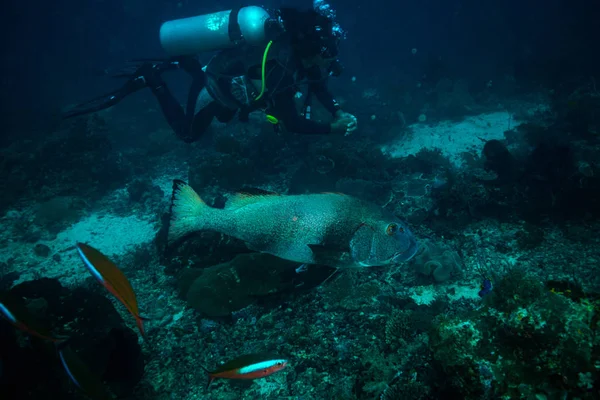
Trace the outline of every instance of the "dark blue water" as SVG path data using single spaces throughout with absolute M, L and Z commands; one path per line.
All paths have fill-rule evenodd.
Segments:
M 164 22 L 242 7 L 242 2 L 108 0 L 31 2 L 11 0 L 1 7 L 0 114 L 0 399 L 9 399 L 373 399 L 600 399 L 599 282 L 600 148 L 600 4 L 596 1 L 330 1 L 311 14 L 312 1 L 272 1 L 258 4 L 271 16 L 274 35 L 250 46 L 247 34 L 234 49 L 171 55 L 158 36 Z M 412 259 L 398 263 L 412 234 L 420 247 Z M 85 243 L 102 253 L 82 256 L 77 243 Z M 322 202 L 304 206 L 314 193 L 329 193 Z M 221 365 L 233 368 L 205 387 Z M 243 370 L 257 365 L 258 376 L 244 376 Z M 261 88 L 264 53 L 265 89 Z M 237 33 L 225 29 L 227 41 Z

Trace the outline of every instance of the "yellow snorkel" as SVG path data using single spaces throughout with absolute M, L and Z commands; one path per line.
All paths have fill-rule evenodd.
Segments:
M 263 96 L 265 92 L 266 88 L 266 65 L 268 58 L 268 54 L 271 47 L 274 41 L 269 41 L 264 51 L 262 60 L 261 73 L 261 90 L 257 97 L 253 100 L 256 101 L 260 100 Z M 266 113 L 266 118 L 268 122 L 276 126 L 280 121 L 274 116 Z
M 259 94 L 254 100 L 255 101 L 256 101 L 260 100 L 263 96 L 265 92 L 266 86 L 266 65 L 269 51 L 273 43 L 273 41 L 269 41 L 264 51 L 262 60 L 261 77 L 262 82 L 261 85 L 261 90 Z

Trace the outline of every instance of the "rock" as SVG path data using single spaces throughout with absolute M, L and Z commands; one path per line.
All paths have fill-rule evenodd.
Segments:
M 190 306 L 206 315 L 214 317 L 219 316 L 226 316 L 255 302 L 257 297 L 277 293 L 293 287 L 293 280 L 298 263 L 285 260 L 263 253 L 241 254 L 228 263 L 219 264 L 202 270 L 201 274 L 194 280 L 187 293 L 187 301 Z M 190 277 L 189 273 L 184 275 Z
M 12 286 L 13 282 L 19 279 L 21 272 L 17 271 L 7 272 L 7 269 L 2 269 L 4 268 L 1 264 L 7 265 L 4 263 L 0 263 L 0 291 L 7 290 Z
M 127 190 L 129 197 L 129 201 L 132 203 L 141 203 L 150 200 L 154 202 L 160 202 L 164 195 L 163 191 L 157 186 L 152 184 L 152 182 L 143 180 L 135 180 L 127 186 Z
M 328 278 L 337 270 L 333 268 L 321 265 L 312 265 L 305 271 L 300 273 L 296 272 L 299 264 L 264 253 L 240 254 L 229 262 L 202 269 L 185 269 L 179 275 L 179 286 L 183 297 L 187 299 L 189 305 L 207 316 L 216 317 L 228 316 L 234 312 L 255 303 L 264 306 L 270 303 L 277 306 L 281 305 L 281 297 L 296 291 L 310 290 Z
M 390 198 L 391 188 L 391 184 L 385 184 L 372 182 L 360 179 L 340 179 L 336 184 L 336 191 L 357 197 L 364 200 L 372 202 L 376 204 L 384 204 Z
M 46 258 L 50 255 L 51 251 L 51 250 L 47 245 L 40 243 L 39 243 L 34 246 L 34 252 L 36 256 Z
M 174 275 L 183 268 L 189 266 L 196 268 L 203 268 L 229 261 L 239 254 L 251 253 L 243 241 L 216 232 L 206 231 L 198 232 L 191 235 L 179 242 L 167 246 L 167 238 L 169 218 L 169 214 L 164 214 L 162 218 L 163 225 L 157 234 L 154 242 L 159 255 L 161 264 L 166 266 L 165 273 L 170 275 Z
M 204 157 L 200 159 L 190 167 L 188 179 L 189 185 L 196 189 L 201 189 L 213 185 L 215 185 L 225 191 L 236 191 L 241 188 L 258 184 L 256 171 L 257 169 L 253 160 L 229 154 L 219 154 L 211 156 Z
M 127 186 L 127 190 L 129 197 L 129 202 L 138 202 L 142 200 L 144 193 L 148 191 L 151 186 L 148 182 L 140 180 L 135 180 Z
M 69 345 L 77 354 L 84 364 L 119 397 L 130 396 L 143 375 L 144 365 L 141 349 L 138 343 L 137 334 L 125 325 L 121 316 L 106 296 L 94 293 L 82 288 L 71 290 L 62 286 L 58 280 L 46 278 L 19 284 L 10 290 L 10 294 L 18 299 L 26 299 L 23 303 L 36 321 L 36 325 L 46 326 L 54 335 L 64 335 L 70 337 Z M 54 350 L 35 337 L 31 337 L 32 345 L 24 347 L 18 345 L 18 338 L 25 334 L 4 322 L 0 322 L 0 353 L 2 357 L 4 375 L 0 376 L 0 387 L 7 388 L 8 398 L 45 398 L 49 392 L 56 398 L 70 399 L 72 386 L 57 358 Z M 28 385 L 3 385 L 7 382 L 28 382 Z
M 420 249 L 411 262 L 418 273 L 425 276 L 433 278 L 434 282 L 441 283 L 447 281 L 452 277 L 452 274 L 458 271 L 462 262 L 460 258 L 456 252 L 449 249 L 442 245 L 435 243 L 431 240 L 423 240 L 420 244 Z
M 323 174 L 307 166 L 304 166 L 295 171 L 290 181 L 289 188 L 289 194 L 320 193 L 318 192 L 334 191 L 335 189 L 336 175 L 329 173 Z

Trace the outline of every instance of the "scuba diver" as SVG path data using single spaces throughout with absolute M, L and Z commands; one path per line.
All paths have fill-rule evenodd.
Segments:
M 323 14 L 317 9 L 302 11 L 290 8 L 281 8 L 274 17 L 261 7 L 249 6 L 226 11 L 166 22 L 161 27 L 160 34 L 161 44 L 170 56 L 169 60 L 145 60 L 131 73 L 122 73 L 114 76 L 129 78 L 125 85 L 117 90 L 75 107 L 62 116 L 68 118 L 93 112 L 113 106 L 126 96 L 148 86 L 157 99 L 169 124 L 180 139 L 187 143 L 196 142 L 209 127 L 214 118 L 221 122 L 230 122 L 237 113 L 240 121 L 248 121 L 249 112 L 261 110 L 276 129 L 305 134 L 349 134 L 357 129 L 357 118 L 343 111 L 327 88 L 327 77 L 341 74 L 341 65 L 337 59 L 339 42 L 343 34 L 331 16 Z M 193 78 L 185 110 L 173 95 L 162 78 L 162 73 L 181 68 Z M 315 96 L 332 115 L 332 123 L 321 123 L 310 119 L 311 101 Z M 205 67 L 194 56 L 199 53 L 219 50 Z M 297 110 L 295 99 L 302 85 L 307 87 L 303 109 Z M 206 98 L 211 99 L 205 104 L 201 104 Z

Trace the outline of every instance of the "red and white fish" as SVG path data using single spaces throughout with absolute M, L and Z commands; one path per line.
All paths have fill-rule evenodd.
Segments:
M 62 365 L 65 371 L 73 383 L 89 397 L 94 400 L 108 400 L 112 399 L 102 384 L 101 380 L 96 374 L 92 373 L 85 363 L 80 359 L 76 352 L 69 347 L 69 337 L 52 335 L 20 301 L 9 293 L 0 293 L 0 315 L 15 327 L 28 334 L 46 341 L 54 343 Z
M 85 265 L 94 277 L 111 293 L 121 302 L 134 317 L 138 328 L 143 337 L 145 337 L 145 333 L 143 325 L 144 318 L 140 316 L 136 296 L 131 284 L 121 270 L 101 252 L 90 246 L 82 243 L 77 243 L 76 248 Z
M 18 299 L 6 292 L 7 293 L 0 293 L 0 316 L 2 317 L 15 327 L 28 334 L 49 342 L 58 343 L 65 340 L 67 338 L 53 335 L 49 332 L 47 328 L 40 323 Z
M 231 379 L 240 379 L 244 380 L 262 378 L 268 376 L 285 368 L 289 360 L 270 354 L 258 353 L 245 355 L 229 361 L 220 366 L 216 369 L 212 371 L 207 371 L 210 378 L 207 387 L 208 388 L 214 379 L 220 378 Z

